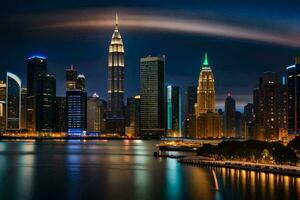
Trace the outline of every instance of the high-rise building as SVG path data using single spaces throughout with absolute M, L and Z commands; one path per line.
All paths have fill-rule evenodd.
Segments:
M 189 86 L 188 88 L 187 86 L 186 97 L 186 103 L 185 122 L 185 136 L 192 137 L 196 137 L 196 130 L 195 111 L 195 105 L 197 102 L 197 86 Z
M 167 101 L 166 109 L 167 107 L 167 132 L 168 136 L 173 137 L 181 137 L 182 130 L 181 113 L 181 97 L 180 90 L 179 86 L 175 86 L 169 85 L 167 87 L 166 95 L 167 99 L 166 103 Z
M 283 75 L 281 83 L 279 87 L 278 96 L 278 127 L 279 129 L 283 129 L 287 131 L 288 129 L 288 88 L 286 82 L 286 77 L 284 76 Z
M 27 120 L 26 124 L 27 130 L 31 132 L 35 132 L 36 130 L 36 96 L 37 80 L 40 75 L 43 74 L 47 73 L 47 61 L 46 57 L 35 55 L 33 56 L 28 58 L 27 63 L 27 115 Z
M 295 65 L 290 66 L 286 68 L 287 72 L 287 77 L 288 97 L 288 133 L 291 134 L 300 134 L 300 55 L 297 55 L 295 59 Z
M 221 120 L 220 116 L 218 112 L 216 112 L 215 105 L 215 93 L 214 78 L 213 73 L 209 64 L 207 55 L 205 52 L 205 57 L 202 66 L 199 78 L 197 93 L 197 103 L 195 104 L 196 124 L 196 137 L 198 138 L 217 137 L 221 137 Z
M 253 105 L 252 103 L 248 103 L 248 104 L 244 106 L 244 113 L 242 117 L 242 131 L 241 129 L 242 134 L 241 137 L 247 139 L 254 139 L 254 122 Z
M 55 122 L 55 110 L 56 88 L 56 80 L 54 76 L 55 75 L 45 73 L 40 75 L 37 79 L 36 84 L 37 82 L 36 91 L 36 131 L 39 132 L 53 132 L 55 127 L 54 128 Z
M 148 56 L 140 59 L 140 81 L 141 103 L 141 137 L 157 137 L 165 135 L 165 86 L 164 80 L 165 64 L 165 57 L 156 57 Z
M 125 68 L 124 61 L 124 47 L 121 35 L 118 29 L 118 17 L 116 14 L 115 29 L 109 46 L 108 69 L 108 99 L 106 123 L 106 127 L 108 132 L 115 133 L 121 133 L 121 134 L 125 132 L 124 109 L 124 66 Z
M 76 89 L 76 82 L 78 74 L 77 70 L 75 69 L 73 65 L 71 65 L 70 68 L 66 69 L 66 90 L 69 90 Z
M 103 124 L 103 111 L 104 113 L 103 107 L 98 95 L 95 92 L 92 97 L 88 97 L 87 104 L 87 131 L 90 132 L 99 132 L 103 131 L 102 126 L 103 128 L 102 122 Z
M 235 111 L 235 136 L 233 137 L 242 138 L 242 113 L 238 111 Z
M 140 96 L 138 95 L 136 96 L 127 98 L 127 104 L 126 111 L 127 109 L 126 116 L 126 123 L 125 132 L 127 136 L 132 137 L 139 137 L 140 135 Z
M 273 72 L 265 72 L 259 81 L 259 88 L 254 90 L 253 100 L 254 104 L 254 109 L 255 133 L 255 138 L 260 140 L 269 139 L 278 139 L 278 100 L 279 82 L 279 78 L 277 74 Z
M 80 90 L 85 91 L 85 76 L 83 74 L 79 74 L 76 79 L 76 88 Z
M 224 136 L 229 138 L 232 137 L 236 137 L 236 105 L 234 97 L 233 99 L 230 92 L 228 92 L 225 102 L 225 106 L 224 121 Z
M 55 104 L 55 127 L 55 132 L 66 132 L 66 97 L 56 97 Z
M 26 129 L 27 113 L 27 108 L 26 104 L 27 100 L 27 89 L 26 87 L 22 87 L 21 90 L 21 129 L 24 130 Z
M 7 71 L 6 86 L 6 130 L 11 131 L 15 131 L 20 130 L 21 126 L 21 81 L 19 77 L 12 73 L 8 72 Z
M 67 120 L 67 130 L 69 135 L 82 135 L 87 129 L 87 96 L 86 92 L 81 90 L 76 89 L 74 90 L 67 90 L 66 93 L 66 100 Z
M 6 128 L 6 85 L 4 81 L 0 81 L 0 133 L 1 133 L 5 132 Z

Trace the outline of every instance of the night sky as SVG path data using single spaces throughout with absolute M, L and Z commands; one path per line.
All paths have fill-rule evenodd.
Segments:
M 57 96 L 64 96 L 64 89 L 65 69 L 72 64 L 86 77 L 88 94 L 99 93 L 101 98 L 106 99 L 107 85 L 107 67 L 108 47 L 114 28 L 114 16 L 118 11 L 119 19 L 119 27 L 125 47 L 125 96 L 131 96 L 139 94 L 139 58 L 149 55 L 166 55 L 166 83 L 180 86 L 185 90 L 186 86 L 197 83 L 204 53 L 207 52 L 215 78 L 218 108 L 223 106 L 227 91 L 231 91 L 239 108 L 252 100 L 252 89 L 257 86 L 259 76 L 266 71 L 274 71 L 284 75 L 286 66 L 294 63 L 294 57 L 300 48 L 300 7 L 298 1 L 263 1 L 259 0 L 235 1 L 231 0 L 215 1 L 210 0 L 200 1 L 151 0 L 147 1 L 117 1 L 75 0 L 65 1 L 59 0 L 45 1 L 31 0 L 1 2 L 0 15 L 0 75 L 3 80 L 7 71 L 17 74 L 26 86 L 26 58 L 36 53 L 44 55 L 48 58 L 48 71 L 56 75 L 57 83 Z

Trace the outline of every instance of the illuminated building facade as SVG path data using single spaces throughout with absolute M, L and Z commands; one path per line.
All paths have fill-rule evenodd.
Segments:
M 46 73 L 40 75 L 37 80 L 36 93 L 36 131 L 41 133 L 42 132 L 53 132 L 55 128 L 55 110 L 56 88 L 56 81 L 55 76 L 51 74 Z
M 87 131 L 90 132 L 99 132 L 103 131 L 102 126 L 103 128 L 102 122 L 103 124 L 103 114 L 104 110 L 101 102 L 98 95 L 95 92 L 92 97 L 88 97 L 87 104 Z
M 186 97 L 186 103 L 185 122 L 185 136 L 190 137 L 196 137 L 196 129 L 195 110 L 195 105 L 197 102 L 197 86 L 189 86 L 188 88 L 187 86 Z
M 4 81 L 0 81 L 0 133 L 1 133 L 5 132 L 6 128 L 6 85 Z
M 119 133 L 123 134 L 125 131 L 124 107 L 124 66 L 125 68 L 124 59 L 124 47 L 121 35 L 118 29 L 118 17 L 116 14 L 115 29 L 109 46 L 108 69 L 108 99 L 106 124 L 106 128 L 108 132 L 113 133 Z
M 20 130 L 21 126 L 21 82 L 20 78 L 16 76 L 16 75 L 9 72 L 7 72 L 6 85 L 6 130 L 9 131 L 15 131 Z
M 255 138 L 260 140 L 269 139 L 278 139 L 278 105 L 279 83 L 279 78 L 277 74 L 273 72 L 265 72 L 259 80 L 259 88 L 255 89 L 253 97 L 254 107 L 255 134 Z
M 236 105 L 235 100 L 236 99 L 232 98 L 230 91 L 227 95 L 225 102 L 224 122 L 224 136 L 229 138 L 230 137 L 236 137 Z
M 56 97 L 55 104 L 55 122 L 54 126 L 55 128 L 55 132 L 66 132 L 66 97 Z
M 217 137 L 221 137 L 221 120 L 220 116 L 218 112 L 216 112 L 215 105 L 215 93 L 214 78 L 213 73 L 209 64 L 207 55 L 205 52 L 205 56 L 199 77 L 197 92 L 197 103 L 195 104 L 196 126 L 196 137 L 198 138 Z
M 181 97 L 180 90 L 179 86 L 176 86 L 168 85 L 166 90 L 167 104 L 166 106 L 167 110 L 167 135 L 171 137 L 181 137 L 182 130 L 181 115 Z
M 71 65 L 70 68 L 66 69 L 66 90 L 69 90 L 76 89 L 76 82 L 78 74 L 77 70 L 75 69 L 73 65 Z
M 27 130 L 31 132 L 35 132 L 36 130 L 36 95 L 37 81 L 38 77 L 42 74 L 47 73 L 47 61 L 46 57 L 37 55 L 36 55 L 29 57 L 27 61 L 27 113 L 27 119 L 26 124 Z
M 141 103 L 141 137 L 159 137 L 165 135 L 165 84 L 164 80 L 165 66 L 165 57 L 156 57 L 148 56 L 140 59 L 140 81 Z
M 22 87 L 21 90 L 21 129 L 24 130 L 26 129 L 27 113 L 27 108 L 26 104 L 27 100 L 27 89 L 26 87 Z
M 290 66 L 286 68 L 287 72 L 287 77 L 288 97 L 288 133 L 291 134 L 300 134 L 300 57 L 298 54 L 295 59 L 295 65 Z

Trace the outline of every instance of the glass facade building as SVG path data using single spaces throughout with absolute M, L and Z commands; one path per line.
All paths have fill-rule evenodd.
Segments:
M 21 126 L 21 82 L 20 78 L 16 76 L 16 75 L 9 72 L 7 72 L 7 76 L 6 83 L 7 87 L 6 88 L 6 130 L 20 130 Z
M 173 137 L 181 137 L 182 126 L 181 117 L 181 99 L 180 88 L 177 86 L 168 85 L 167 88 L 166 97 L 167 95 L 167 130 L 168 136 Z

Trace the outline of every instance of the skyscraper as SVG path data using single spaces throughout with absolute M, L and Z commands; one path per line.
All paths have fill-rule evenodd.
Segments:
M 241 137 L 244 137 L 246 139 L 254 139 L 254 128 L 255 128 L 254 124 L 253 103 L 248 103 L 248 104 L 244 106 L 244 113 L 242 119 L 242 133 L 243 133 Z
M 209 65 L 207 54 L 205 52 L 205 57 L 202 66 L 199 78 L 197 94 L 197 103 L 195 104 L 196 124 L 196 137 L 200 138 L 215 137 L 221 137 L 221 120 L 220 116 L 218 112 L 216 112 L 215 105 L 215 93 L 214 78 L 213 73 Z
M 55 104 L 55 127 L 55 132 L 66 132 L 66 101 L 66 97 L 56 97 Z
M 186 102 L 185 121 L 185 136 L 192 137 L 196 137 L 196 129 L 195 110 L 195 105 L 197 102 L 197 86 L 189 86 L 190 87 L 187 87 L 186 98 Z
M 39 132 L 53 132 L 55 127 L 54 128 L 55 122 L 55 110 L 56 88 L 56 80 L 54 76 L 55 75 L 45 73 L 40 75 L 37 79 L 36 84 L 37 82 L 36 91 L 36 131 Z
M 16 75 L 9 72 L 7 72 L 6 86 L 6 130 L 11 131 L 15 131 L 20 130 L 21 126 L 21 82 L 20 78 L 16 76 Z
M 136 96 L 127 98 L 127 104 L 126 111 L 127 109 L 126 116 L 126 123 L 125 132 L 127 136 L 132 137 L 139 137 L 140 135 L 140 96 L 138 95 Z
M 76 85 L 77 75 L 78 77 L 77 73 L 78 73 L 76 69 L 75 69 L 73 65 L 71 65 L 70 68 L 66 69 L 66 90 L 69 90 L 76 89 Z
M 79 74 L 76 79 L 76 89 L 78 89 L 84 91 L 85 91 L 85 76 L 83 74 Z
M 165 85 L 164 81 L 165 63 L 165 57 L 154 57 L 148 56 L 140 59 L 140 80 L 141 102 L 141 137 L 154 137 L 163 136 L 165 133 Z
M 288 97 L 288 133 L 291 134 L 300 134 L 300 55 L 297 55 L 295 59 L 295 65 L 290 66 L 286 68 L 287 72 L 287 77 Z
M 28 130 L 28 131 L 35 132 L 36 130 L 36 93 L 37 81 L 38 77 L 42 74 L 47 73 L 47 58 L 42 56 L 36 55 L 33 56 L 28 58 L 27 63 L 27 121 L 26 126 Z
M 27 113 L 27 108 L 26 104 L 27 100 L 27 89 L 26 87 L 22 87 L 21 90 L 21 129 L 25 130 L 26 129 Z
M 181 97 L 180 90 L 179 86 L 175 86 L 169 85 L 168 84 L 166 93 L 167 99 L 167 106 L 166 104 L 167 112 L 167 130 L 168 136 L 175 137 L 181 137 L 182 126 L 181 117 Z
M 5 132 L 6 128 L 6 85 L 4 81 L 0 81 L 0 133 L 1 133 Z
M 124 48 L 122 39 L 120 33 L 118 29 L 118 15 L 116 15 L 115 25 L 115 29 L 109 46 L 108 69 L 108 99 L 107 114 L 106 123 L 108 132 L 117 133 L 124 133 L 124 103 Z
M 255 119 L 254 117 L 255 125 L 255 138 L 260 140 L 269 139 L 278 139 L 278 104 L 279 78 L 277 74 L 273 72 L 265 72 L 259 80 L 259 88 L 254 90 L 253 100 L 254 104 L 254 113 Z
M 227 137 L 236 137 L 236 105 L 235 100 L 236 99 L 232 98 L 230 91 L 227 95 L 225 102 L 224 122 L 224 136 Z

